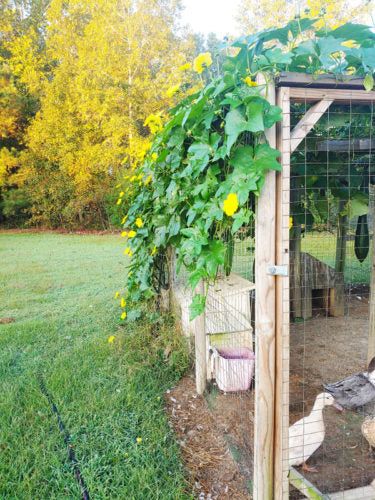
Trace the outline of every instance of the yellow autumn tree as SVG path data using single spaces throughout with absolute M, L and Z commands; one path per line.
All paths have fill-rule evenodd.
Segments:
M 291 19 L 297 16 L 302 17 L 321 17 L 320 26 L 334 27 L 349 21 L 371 23 L 371 12 L 373 8 L 371 0 L 359 0 L 357 3 L 350 0 L 304 0 L 300 2 L 296 2 L 292 0 L 242 0 L 240 4 L 236 18 L 240 31 L 245 34 L 252 33 L 267 28 L 284 26 Z
M 41 74 L 43 70 L 42 25 L 43 16 L 48 0 L 0 0 L 0 148 L 0 223 L 3 217 L 12 216 L 18 211 L 22 217 L 16 217 L 17 222 L 26 217 L 24 209 L 28 204 L 26 197 L 20 188 L 21 181 L 19 177 L 22 153 L 25 147 L 24 140 L 25 131 L 37 109 L 37 97 Z
M 186 55 L 191 49 L 189 37 L 176 35 L 176 22 L 179 12 L 178 4 L 171 0 L 52 0 L 47 13 L 48 23 L 46 39 L 46 54 L 53 67 L 49 78 L 42 81 L 42 93 L 40 110 L 28 131 L 27 144 L 29 153 L 26 161 L 29 180 L 43 174 L 43 184 L 48 171 L 59 172 L 63 185 L 48 186 L 49 194 L 57 201 L 56 212 L 63 213 L 65 220 L 82 223 L 90 223 L 90 217 L 105 222 L 104 205 L 107 194 L 115 184 L 120 174 L 142 158 L 149 145 L 150 128 L 144 124 L 150 114 L 163 114 L 176 98 L 188 90 L 189 75 L 178 68 L 188 60 Z M 60 188 L 68 196 L 65 200 L 49 191 Z M 32 179 L 36 206 L 38 197 L 44 197 Z M 39 206 L 34 213 L 36 219 L 44 220 Z

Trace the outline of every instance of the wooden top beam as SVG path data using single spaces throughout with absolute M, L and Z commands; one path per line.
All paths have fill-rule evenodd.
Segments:
M 360 103 L 370 103 L 375 101 L 375 91 L 355 90 L 344 89 L 312 88 L 290 88 L 290 97 L 293 102 L 314 102 L 324 100 L 322 99 L 332 100 L 343 103 L 353 102 Z
M 364 79 L 353 76 L 346 76 L 339 79 L 336 75 L 330 74 L 313 75 L 311 74 L 295 72 L 281 72 L 279 76 L 276 80 L 276 84 L 278 87 L 319 88 L 350 89 L 364 90 Z
M 317 150 L 324 152 L 337 152 L 360 151 L 375 151 L 375 139 L 365 138 L 363 139 L 339 140 L 329 140 L 321 141 L 317 143 Z

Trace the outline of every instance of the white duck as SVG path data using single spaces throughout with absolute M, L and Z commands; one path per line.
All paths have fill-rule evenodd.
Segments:
M 375 417 L 366 417 L 362 424 L 361 428 L 362 434 L 369 444 L 370 452 L 372 455 L 374 448 L 375 450 Z
M 342 407 L 336 403 L 332 395 L 328 393 L 320 393 L 316 398 L 311 413 L 307 416 L 299 420 L 289 428 L 289 466 L 302 465 L 302 469 L 309 472 L 316 472 L 316 469 L 307 465 L 306 462 L 311 456 L 321 445 L 325 436 L 325 427 L 323 417 L 323 407 L 332 405 L 341 411 Z

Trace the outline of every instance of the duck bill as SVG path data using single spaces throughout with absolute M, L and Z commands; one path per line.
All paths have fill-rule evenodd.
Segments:
M 344 409 L 339 403 L 335 402 L 334 401 L 333 405 L 338 411 L 342 412 Z

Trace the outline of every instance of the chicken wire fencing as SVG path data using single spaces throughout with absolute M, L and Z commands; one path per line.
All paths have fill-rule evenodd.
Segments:
M 288 396 L 284 401 L 284 413 L 289 416 L 289 436 L 284 442 L 284 467 L 288 472 L 289 480 L 284 487 L 284 497 L 294 499 L 306 498 L 359 499 L 375 498 L 375 487 L 371 486 L 375 476 L 375 456 L 368 444 L 375 444 L 375 392 L 368 363 L 374 355 L 374 290 L 370 287 L 375 278 L 371 273 L 374 265 L 375 185 L 375 168 L 374 105 L 372 101 L 362 103 L 356 100 L 343 102 L 334 101 L 292 153 L 290 160 L 290 189 L 285 198 L 289 203 L 289 297 L 285 296 L 290 313 L 285 325 L 289 332 L 289 350 L 286 354 Z M 306 98 L 291 103 L 287 129 L 293 130 L 314 104 Z
M 255 350 L 254 321 L 255 288 L 254 277 L 254 221 L 237 233 L 235 238 L 226 238 L 226 246 L 231 255 L 229 265 L 222 266 L 214 283 L 205 286 L 206 300 L 206 307 L 204 315 L 204 333 L 205 337 L 203 358 L 205 365 L 206 383 L 204 395 L 206 408 L 215 423 L 215 429 L 226 451 L 226 456 L 221 465 L 215 464 L 219 468 L 228 468 L 234 471 L 233 475 L 242 479 L 218 481 L 214 487 L 213 498 L 223 498 L 234 493 L 231 485 L 234 480 L 236 493 L 241 490 L 244 498 L 251 497 L 253 486 L 254 410 L 254 386 Z M 183 332 L 191 339 L 196 339 L 202 324 L 195 321 L 190 322 L 189 311 L 193 293 L 188 285 L 188 274 L 183 265 L 177 274 L 174 264 L 172 283 L 174 301 Z M 196 350 L 195 362 L 199 365 L 201 358 Z M 197 366 L 197 374 L 202 371 L 202 366 Z M 204 484 L 201 484 L 203 496 Z

